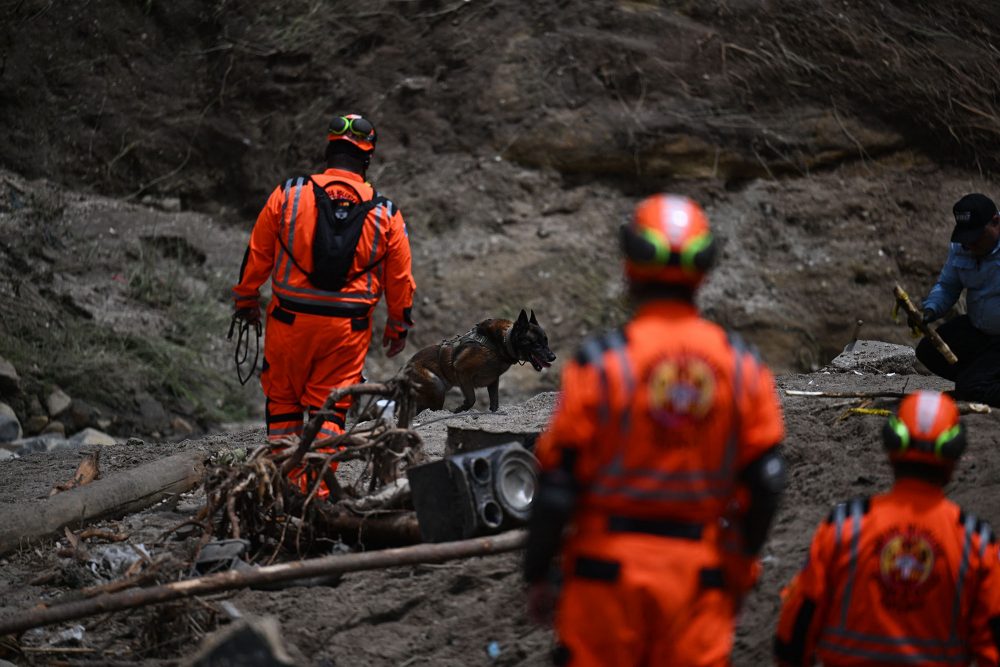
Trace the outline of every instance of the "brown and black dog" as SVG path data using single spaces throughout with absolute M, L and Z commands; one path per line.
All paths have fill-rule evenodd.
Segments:
M 421 349 L 410 358 L 402 372 L 413 382 L 416 392 L 416 413 L 426 409 L 443 410 L 447 390 L 454 386 L 460 387 L 465 400 L 454 412 L 469 410 L 476 402 L 475 388 L 485 386 L 488 390 L 491 411 L 497 411 L 499 378 L 515 363 L 528 361 L 537 372 L 551 365 L 557 356 L 549 349 L 547 336 L 532 311 L 530 316 L 522 309 L 517 320 L 487 319 L 477 324 L 467 333 Z

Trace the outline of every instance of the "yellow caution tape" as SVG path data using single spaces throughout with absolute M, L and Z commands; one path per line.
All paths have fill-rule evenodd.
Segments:
M 859 414 L 885 416 L 889 416 L 893 413 L 887 409 L 869 408 L 855 407 L 848 409 L 848 412 Z

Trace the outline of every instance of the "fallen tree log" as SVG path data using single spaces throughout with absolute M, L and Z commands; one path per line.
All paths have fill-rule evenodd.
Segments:
M 347 544 L 361 544 L 368 548 L 393 547 L 416 544 L 422 542 L 419 526 L 415 512 L 388 512 L 384 514 L 374 513 L 369 516 L 359 516 L 322 503 L 315 508 L 312 517 L 313 531 L 329 538 L 338 537 Z
M 784 390 L 785 395 L 800 397 L 833 398 L 867 399 L 874 398 L 903 398 L 909 394 L 904 392 L 890 391 L 816 391 L 794 390 Z M 958 401 L 957 404 L 960 414 L 991 414 L 991 407 L 983 403 Z
M 319 576 L 424 563 L 437 563 L 455 559 L 496 554 L 519 549 L 525 545 L 526 531 L 518 530 L 487 537 L 437 544 L 422 544 L 394 549 L 330 556 L 250 569 L 232 570 L 154 587 L 127 590 L 41 609 L 27 609 L 0 617 L 0 636 L 22 632 L 28 629 L 106 613 L 218 592 Z
M 142 465 L 58 494 L 37 503 L 10 507 L 5 512 L 5 519 L 0 529 L 0 555 L 37 540 L 61 531 L 64 527 L 76 528 L 99 519 L 120 516 L 149 507 L 167 496 L 190 490 L 202 481 L 205 454 L 200 451 L 189 451 Z
M 894 391 L 819 391 L 797 390 L 788 389 L 783 392 L 789 396 L 833 398 L 902 398 L 908 395 L 904 392 Z

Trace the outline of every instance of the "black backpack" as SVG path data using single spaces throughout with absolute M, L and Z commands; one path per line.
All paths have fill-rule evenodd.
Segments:
M 389 204 L 389 199 L 376 194 L 372 199 L 356 203 L 348 199 L 332 199 L 324 188 L 310 178 L 316 203 L 317 217 L 312 247 L 314 271 L 306 271 L 295 259 L 284 243 L 283 235 L 279 233 L 279 241 L 297 268 L 307 275 L 310 282 L 320 290 L 336 292 L 353 279 L 368 272 L 384 259 L 385 253 L 371 263 L 352 275 L 348 276 L 368 212 L 380 204 Z

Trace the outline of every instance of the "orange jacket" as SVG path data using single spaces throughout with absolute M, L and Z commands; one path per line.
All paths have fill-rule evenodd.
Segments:
M 783 422 L 771 372 L 720 327 L 699 317 L 695 306 L 680 302 L 656 302 L 643 305 L 623 330 L 585 343 L 576 359 L 564 368 L 559 403 L 550 426 L 540 438 L 536 449 L 543 471 L 558 468 L 569 451 L 575 458 L 573 477 L 579 490 L 575 523 L 579 526 L 590 518 L 617 515 L 636 518 L 671 519 L 710 524 L 718 520 L 737 493 L 737 475 L 749 463 L 780 442 L 783 437 Z
M 1000 555 L 989 525 L 964 512 L 934 484 L 902 477 L 888 494 L 840 503 L 815 533 L 805 567 L 786 588 L 775 641 L 775 656 L 780 665 L 812 665 L 817 658 L 825 665 L 968 665 L 973 658 L 980 667 L 997 666 L 1000 630 Z
M 286 310 L 318 314 L 342 312 L 368 313 L 385 291 L 388 311 L 387 333 L 398 338 L 412 325 L 411 313 L 415 284 L 411 271 L 411 253 L 402 213 L 390 202 L 376 206 L 367 215 L 349 276 L 353 276 L 338 293 L 317 289 L 295 263 L 307 271 L 313 269 L 312 244 L 317 215 L 312 185 L 307 177 L 290 180 L 273 191 L 255 224 L 241 270 L 240 279 L 233 292 L 237 308 L 256 306 L 261 285 L 270 277 L 274 294 Z M 312 176 L 317 184 L 336 195 L 356 199 L 355 190 L 365 202 L 375 195 L 373 188 L 354 172 L 328 168 L 324 173 Z M 295 257 L 293 262 L 285 248 Z M 363 270 L 376 262 L 368 272 Z

